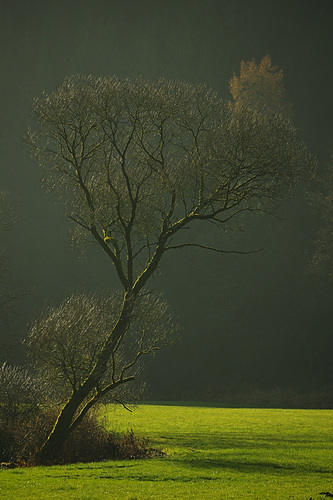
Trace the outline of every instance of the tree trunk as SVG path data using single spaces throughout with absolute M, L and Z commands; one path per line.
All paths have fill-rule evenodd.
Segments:
M 67 439 L 70 433 L 70 430 L 73 418 L 77 410 L 89 393 L 88 387 L 84 385 L 76 392 L 74 392 L 59 415 L 50 434 L 36 457 L 37 463 L 47 463 L 56 457 L 59 453 L 63 445 Z
M 74 392 L 59 415 L 50 434 L 35 458 L 38 463 L 47 463 L 56 457 L 60 452 L 63 445 L 70 434 L 74 416 L 79 408 L 92 390 L 95 388 L 98 382 L 104 374 L 110 357 L 117 343 L 128 327 L 131 313 L 133 308 L 133 298 L 126 294 L 124 300 L 122 310 L 117 322 L 103 348 L 96 364 L 89 376 L 80 388 Z

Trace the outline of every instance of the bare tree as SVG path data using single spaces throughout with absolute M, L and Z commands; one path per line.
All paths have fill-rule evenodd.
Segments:
M 5 248 L 0 248 L 0 320 L 4 320 L 12 310 L 12 301 L 23 293 L 16 290 L 10 290 L 9 278 L 6 253 Z M 12 207 L 8 199 L 8 194 L 4 192 L 0 192 L 0 232 L 2 233 L 15 224 L 17 220 L 13 213 Z
M 219 98 L 216 93 L 204 85 L 192 85 L 182 82 L 161 80 L 151 83 L 141 79 L 121 81 L 115 77 L 101 78 L 76 76 L 67 78 L 56 90 L 35 100 L 33 108 L 36 120 L 35 131 L 29 130 L 27 139 L 31 154 L 46 168 L 48 187 L 58 190 L 67 206 L 68 217 L 76 224 L 76 236 L 93 239 L 109 258 L 116 271 L 122 290 L 122 298 L 116 320 L 112 323 L 94 363 L 81 384 L 77 385 L 62 410 L 52 432 L 40 453 L 40 460 L 48 459 L 63 443 L 82 405 L 95 393 L 108 370 L 112 354 L 128 329 L 135 306 L 166 252 L 188 246 L 195 246 L 223 253 L 223 249 L 191 241 L 187 229 L 197 223 L 211 223 L 221 228 L 232 227 L 240 216 L 247 213 L 271 211 L 288 195 L 297 180 L 310 172 L 316 163 L 297 138 L 296 131 L 291 122 L 281 114 L 266 113 L 242 103 L 233 106 Z
M 312 189 L 309 194 L 309 201 L 314 213 L 314 218 L 316 222 L 316 230 L 314 231 L 313 246 L 308 262 L 309 268 L 312 273 L 325 278 L 329 280 L 333 280 L 333 155 L 325 170 L 317 180 L 316 184 L 311 186 Z
M 52 387 L 52 399 L 57 404 L 63 404 L 83 385 L 98 361 L 99 356 L 117 319 L 121 305 L 122 299 L 119 293 L 91 296 L 80 293 L 67 298 L 59 307 L 48 307 L 32 324 L 25 342 L 29 350 L 29 355 L 40 378 L 46 382 L 48 387 Z M 151 293 L 141 294 L 135 302 L 128 328 L 115 346 L 108 360 L 106 369 L 93 390 L 82 403 L 75 416 L 68 431 L 71 432 L 81 421 L 90 408 L 100 402 L 119 402 L 124 404 L 129 394 L 134 398 L 134 394 L 123 388 L 133 381 L 141 369 L 142 360 L 145 355 L 150 355 L 174 341 L 176 329 L 166 303 L 158 295 Z
M 42 422 L 38 419 L 43 413 L 48 402 L 49 388 L 45 381 L 31 371 L 19 366 L 12 366 L 5 362 L 0 367 L 0 461 L 16 461 L 24 459 L 28 457 L 33 449 L 37 447 L 35 430 L 37 425 L 40 430 Z M 47 428 L 43 434 L 47 436 Z
M 0 424 L 5 427 L 12 426 L 23 420 L 33 417 L 39 410 L 42 404 L 45 403 L 45 390 L 46 386 L 42 380 L 34 376 L 27 370 L 19 366 L 12 366 L 4 362 L 0 368 Z

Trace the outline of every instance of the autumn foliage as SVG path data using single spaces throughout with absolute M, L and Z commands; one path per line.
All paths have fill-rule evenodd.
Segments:
M 290 105 L 286 100 L 286 94 L 283 81 L 284 77 L 283 70 L 278 68 L 278 66 L 273 66 L 269 55 L 265 55 L 258 65 L 254 59 L 247 62 L 242 61 L 240 65 L 240 72 L 238 76 L 234 73 L 229 83 L 229 88 L 236 106 L 247 104 L 263 112 L 277 112 L 282 114 L 288 116 L 290 112 Z

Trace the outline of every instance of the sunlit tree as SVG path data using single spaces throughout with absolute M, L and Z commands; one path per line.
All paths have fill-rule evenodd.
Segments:
M 260 111 L 267 113 L 267 112 L 280 113 L 287 116 L 290 114 L 291 107 L 286 98 L 286 93 L 283 80 L 284 79 L 283 70 L 272 64 L 270 56 L 267 55 L 257 64 L 254 59 L 247 62 L 241 62 L 239 75 L 234 74 L 229 83 L 230 91 L 236 106 L 240 106 L 246 104 L 251 106 Z
M 241 215 L 248 213 L 272 211 L 281 200 L 288 196 L 298 179 L 309 174 L 316 163 L 297 138 L 296 130 L 290 121 L 282 115 L 255 108 L 246 102 L 231 106 L 205 85 L 193 85 L 182 82 L 161 80 L 151 83 L 144 80 L 120 80 L 115 77 L 100 78 L 79 76 L 66 78 L 57 89 L 35 100 L 33 108 L 36 120 L 35 130 L 29 130 L 27 139 L 31 154 L 45 168 L 48 187 L 57 190 L 66 206 L 67 213 L 76 228 L 76 240 L 92 239 L 108 257 L 116 272 L 122 292 L 118 310 L 100 347 L 81 382 L 74 386 L 40 455 L 41 460 L 47 459 L 61 446 L 78 414 L 95 394 L 110 368 L 112 354 L 130 327 L 136 306 L 165 253 L 191 245 L 222 253 L 224 248 L 213 248 L 206 244 L 191 241 L 188 228 L 195 224 L 211 223 L 220 228 L 232 227 Z

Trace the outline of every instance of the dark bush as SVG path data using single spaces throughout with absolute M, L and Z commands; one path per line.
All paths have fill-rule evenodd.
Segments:
M 140 459 L 161 456 L 162 452 L 151 447 L 147 438 L 136 437 L 132 430 L 122 436 L 106 431 L 96 414 L 88 414 L 77 429 L 72 432 L 57 456 L 50 461 L 48 465 L 82 462 L 88 462 L 118 459 Z M 0 462 L 13 463 L 19 466 L 32 465 L 37 465 L 36 454 L 46 439 L 54 424 L 58 410 L 54 408 L 37 415 L 29 420 L 16 420 L 14 425 L 0 427 Z
M 161 456 L 162 452 L 151 447 L 147 438 L 136 437 L 131 429 L 127 434 L 119 435 L 106 431 L 95 414 L 87 416 L 78 428 L 73 431 L 66 442 L 58 457 L 55 458 L 55 463 L 69 463 L 98 461 L 116 459 L 136 459 L 151 458 L 157 456 Z
M 0 430 L 0 462 L 12 462 L 19 465 L 34 464 L 36 453 L 46 439 L 54 424 L 57 413 L 55 408 L 50 408 L 46 411 L 41 411 L 37 414 L 22 416 L 6 424 L 2 423 Z
M 0 367 L 0 463 L 11 463 L 19 465 L 36 465 L 36 455 L 51 432 L 60 410 L 59 406 L 48 399 L 49 387 L 39 378 L 21 367 L 13 366 L 4 363 Z M 155 456 L 160 453 L 150 448 L 147 438 L 137 438 L 131 431 L 122 436 L 107 432 L 95 413 L 88 413 L 78 427 L 72 432 L 57 456 L 53 458 L 52 463 L 65 463 L 98 461 L 108 459 L 126 459 L 145 458 Z
M 22 367 L 16 366 L 11 366 L 4 362 L 0 367 L 0 462 L 13 462 L 17 463 L 28 462 L 35 454 L 43 439 L 47 437 L 47 430 L 50 431 L 57 415 L 49 410 L 45 413 L 45 408 L 47 404 L 47 385 L 38 377 Z

